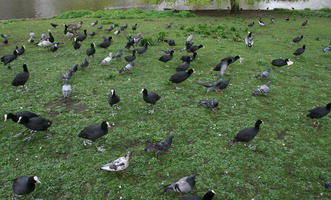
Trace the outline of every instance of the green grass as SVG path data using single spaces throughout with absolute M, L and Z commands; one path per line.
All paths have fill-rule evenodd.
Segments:
M 27 49 L 21 60 L 15 60 L 12 71 L 3 65 L 0 70 L 1 114 L 23 110 L 30 110 L 54 121 L 51 127 L 52 138 L 47 139 L 44 132 L 37 133 L 33 140 L 27 142 L 11 137 L 24 128 L 11 122 L 0 122 L 0 199 L 9 199 L 12 195 L 12 179 L 22 175 L 37 175 L 42 182 L 32 194 L 35 198 L 52 199 L 139 199 L 178 199 L 176 194 L 159 195 L 163 186 L 191 173 L 199 174 L 193 194 L 202 196 L 209 189 L 215 190 L 217 194 L 214 199 L 330 199 L 331 193 L 323 188 L 323 184 L 331 181 L 330 132 L 331 116 L 327 116 L 320 120 L 320 128 L 314 128 L 311 120 L 306 118 L 307 110 L 319 105 L 325 106 L 331 100 L 331 80 L 330 51 L 324 54 L 322 50 L 330 41 L 331 29 L 328 18 L 295 16 L 295 20 L 285 21 L 286 15 L 278 14 L 274 25 L 265 19 L 266 27 L 254 26 L 251 30 L 255 39 L 254 48 L 246 49 L 243 40 L 247 34 L 247 24 L 254 20 L 257 24 L 257 18 L 227 17 L 223 18 L 207 17 L 186 18 L 173 16 L 165 18 L 151 17 L 136 19 L 103 18 L 104 22 L 117 23 L 121 25 L 138 23 L 138 31 L 144 32 L 143 36 L 154 43 L 143 56 L 138 56 L 135 67 L 131 74 L 119 75 L 118 70 L 126 65 L 124 59 L 112 61 L 110 67 L 96 64 L 109 53 L 98 47 L 94 60 L 90 60 L 88 72 L 79 70 L 70 81 L 73 91 L 71 98 L 64 102 L 61 91 L 62 83 L 57 77 L 65 72 L 67 68 L 83 61 L 85 53 L 91 42 L 102 42 L 101 36 L 109 34 L 88 26 L 96 18 L 32 20 L 1 22 L 0 29 L 10 36 L 8 47 L 0 43 L 0 55 L 11 53 L 16 45 L 25 44 Z M 194 29 L 195 33 L 194 44 L 204 44 L 192 66 L 197 71 L 190 78 L 180 85 L 181 90 L 176 90 L 167 81 L 174 72 L 183 53 L 176 51 L 173 59 L 166 65 L 158 61 L 160 51 L 168 48 L 167 44 L 156 42 L 159 36 L 175 39 L 177 51 L 184 46 L 185 39 Z M 49 23 L 68 24 L 78 22 L 84 20 L 83 28 L 97 32 L 97 36 L 88 38 L 82 44 L 80 55 L 74 56 L 72 45 L 63 35 L 63 28 L 52 29 L 56 40 L 64 43 L 55 54 L 27 43 L 28 34 L 31 29 L 39 36 L 51 27 Z M 239 55 L 245 60 L 231 64 L 228 70 L 232 79 L 231 84 L 222 94 L 206 93 L 206 89 L 194 83 L 198 81 L 216 80 L 217 73 L 210 74 L 209 70 L 225 57 Z M 78 133 L 88 125 L 99 123 L 104 120 L 116 124 L 106 136 L 98 140 L 96 144 L 105 146 L 106 152 L 100 153 L 93 147 L 84 147 Z M 271 90 L 268 96 L 252 96 L 251 92 L 268 81 L 257 80 L 253 77 L 268 68 L 272 59 L 289 57 L 295 64 L 280 68 L 274 67 L 271 73 Z M 256 152 L 241 144 L 230 147 L 229 142 L 243 128 L 253 125 L 258 118 L 264 121 L 258 136 L 249 144 L 257 146 Z M 102 165 L 126 154 L 129 149 L 134 154 L 126 174 L 115 174 L 94 170 Z M 153 153 L 144 153 L 145 141 L 159 141 L 170 134 L 175 135 L 169 155 L 161 154 L 157 160 Z M 31 74 L 28 85 L 30 92 L 18 92 L 10 83 L 16 73 L 22 71 L 22 63 L 27 63 Z M 148 108 L 139 92 L 143 87 L 162 96 L 153 115 L 147 114 Z M 121 97 L 120 109 L 115 117 L 110 116 L 111 110 L 107 102 L 108 95 L 113 87 Z M 219 99 L 218 114 L 197 105 L 198 100 Z M 126 41 L 123 35 L 114 36 L 110 50 L 114 53 L 124 46 Z M 301 57 L 295 57 L 291 54 L 304 43 L 308 47 Z M 293 44 L 291 39 L 302 34 L 305 38 L 298 44 Z M 305 18 L 310 20 L 307 27 L 300 27 Z M 164 29 L 167 23 L 173 23 L 173 29 Z M 279 135 L 286 130 L 286 136 L 279 140 Z M 233 42 L 239 37 L 242 42 Z

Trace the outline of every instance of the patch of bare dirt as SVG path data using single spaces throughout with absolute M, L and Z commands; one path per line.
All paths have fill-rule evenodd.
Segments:
M 53 118 L 60 114 L 60 112 L 56 111 L 55 110 L 60 107 L 60 108 L 64 108 L 64 111 L 67 112 L 73 109 L 74 113 L 78 114 L 83 111 L 86 110 L 87 106 L 83 104 L 79 104 L 80 100 L 74 99 L 68 98 L 70 99 L 63 99 L 55 101 L 53 101 L 45 105 L 45 107 L 49 112 L 50 110 L 50 117 Z

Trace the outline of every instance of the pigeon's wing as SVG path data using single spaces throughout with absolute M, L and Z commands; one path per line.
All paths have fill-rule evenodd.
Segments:
M 199 84 L 197 85 L 201 85 L 207 87 L 212 87 L 214 84 L 214 82 L 201 82 L 199 81 L 195 83 Z

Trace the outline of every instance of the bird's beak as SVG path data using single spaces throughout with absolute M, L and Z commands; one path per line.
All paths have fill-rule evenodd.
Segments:
M 37 182 L 35 183 L 41 184 L 41 183 L 37 177 L 34 177 L 34 180 Z
M 20 123 L 20 122 L 22 118 L 23 117 L 19 117 L 18 121 L 16 122 L 19 123 Z
M 108 128 L 111 128 L 110 124 L 107 122 L 106 123 Z
M 5 114 L 4 117 L 4 122 L 6 122 L 7 118 L 7 114 Z

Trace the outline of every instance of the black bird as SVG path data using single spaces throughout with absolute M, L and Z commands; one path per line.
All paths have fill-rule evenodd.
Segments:
M 8 35 L 4 34 L 0 34 L 2 38 L 4 38 L 3 42 L 4 44 L 8 44 Z
M 52 43 L 55 41 L 55 40 L 50 29 L 49 31 L 48 29 L 49 35 L 48 41 Z
M 93 31 L 94 32 L 90 32 L 89 35 L 92 36 L 92 37 L 96 35 L 97 34 Z
M 136 31 L 137 27 L 137 23 L 133 25 L 132 26 L 132 30 L 135 31 Z
M 17 45 L 16 47 L 18 57 L 19 56 L 24 54 L 25 50 L 25 46 L 23 44 L 21 48 L 20 49 Z
M 142 47 L 136 49 L 138 54 L 142 54 L 145 53 L 148 47 L 149 43 L 146 42 Z
M 272 65 L 280 67 L 283 66 L 287 65 L 287 62 L 290 60 L 287 58 L 285 59 L 276 59 L 272 60 Z
M 91 43 L 90 48 L 89 47 L 86 51 L 86 55 L 87 53 L 88 57 L 91 56 L 94 58 L 94 55 L 96 51 L 95 48 L 95 44 L 93 43 Z
M 306 47 L 304 44 L 302 48 L 298 48 L 293 54 L 297 56 L 303 54 L 305 51 Z
M 197 52 L 194 52 L 192 56 L 188 55 L 184 55 L 179 59 L 182 60 L 184 62 L 188 59 L 186 58 L 190 58 L 191 63 L 193 61 L 194 61 L 197 55 Z
M 108 98 L 108 102 L 111 107 L 112 107 L 119 102 L 120 102 L 120 97 L 116 94 L 114 88 L 113 90 L 112 88 L 111 93 Z
M 104 30 L 109 32 L 113 30 L 116 26 L 114 23 L 113 25 L 112 25 L 108 28 L 107 28 Z
M 190 57 L 185 58 L 188 59 L 186 61 L 177 66 L 176 70 L 177 72 L 181 71 L 185 71 L 190 67 L 190 63 L 191 61 Z
M 112 37 L 111 35 L 110 37 L 106 38 L 104 36 L 104 41 L 98 44 L 98 48 L 99 47 L 106 49 L 109 49 L 107 48 L 111 45 Z
M 4 121 L 7 121 L 7 119 L 12 119 L 12 122 L 13 120 L 16 124 L 18 122 L 19 118 L 19 117 L 23 117 L 24 116 L 30 118 L 34 117 L 38 117 L 38 115 L 32 112 L 28 111 L 22 111 L 20 112 L 15 113 L 17 114 L 9 113 L 4 115 Z
M 50 25 L 54 28 L 55 28 L 59 25 L 58 24 L 50 23 Z
M 159 142 L 152 144 L 148 144 L 145 149 L 146 152 L 151 151 L 155 151 L 155 154 L 157 158 L 159 153 L 160 152 L 164 151 L 164 152 L 168 153 L 169 148 L 170 149 L 174 135 L 169 135 L 167 138 Z
M 104 27 L 101 25 L 96 28 L 98 29 L 102 29 Z
M 305 20 L 302 24 L 302 26 L 306 26 L 308 22 L 308 20 Z
M 57 51 L 58 49 L 58 45 L 61 43 L 56 42 L 54 43 L 53 44 L 50 48 L 50 51 L 53 52 Z
M 236 135 L 233 141 L 233 143 L 240 142 L 248 142 L 252 140 L 257 134 L 259 132 L 260 126 L 263 123 L 262 120 L 257 120 L 254 127 L 249 127 L 242 130 Z
M 317 107 L 313 109 L 309 110 L 309 114 L 307 114 L 307 117 L 312 118 L 315 122 L 313 123 L 317 126 L 319 123 L 317 119 L 319 119 L 327 115 L 330 111 L 331 107 L 331 103 L 329 103 L 325 106 L 327 107 Z
M 168 29 L 172 27 L 172 24 L 167 24 L 166 27 Z
M 128 24 L 127 24 L 123 26 L 120 26 L 120 31 L 124 31 L 128 26 Z
M 170 39 L 168 40 L 164 40 L 164 42 L 168 43 L 169 46 L 176 46 L 175 41 Z
M 12 85 L 14 86 L 18 86 L 22 85 L 26 90 L 25 83 L 28 81 L 29 77 L 29 72 L 26 64 L 23 64 L 23 72 L 18 73 L 12 82 Z
M 161 52 L 159 53 L 170 54 L 171 51 L 175 51 L 175 49 L 173 48 L 165 50 L 163 50 L 159 51 Z M 186 59 L 185 58 L 185 60 L 186 60 Z
M 94 142 L 99 138 L 107 134 L 108 132 L 108 128 L 110 128 L 110 126 L 108 122 L 106 121 L 104 121 L 100 124 L 102 125 L 94 124 L 96 125 L 91 125 L 85 128 L 80 132 L 78 136 L 85 139 L 90 140 Z
M 128 40 L 128 41 L 125 47 L 126 49 L 130 49 L 133 45 L 134 47 L 135 41 L 134 43 L 134 38 L 133 37 L 129 37 Z
M 212 109 L 215 113 L 216 108 L 218 107 L 219 101 L 215 99 L 211 100 L 203 100 L 199 101 L 199 105 L 201 105 L 207 108 Z
M 83 62 L 83 63 L 80 64 L 80 67 L 85 70 L 88 66 L 89 64 L 89 63 L 86 58 L 85 58 Z
M 202 198 L 198 196 L 187 196 L 182 198 L 181 200 L 212 200 L 214 196 L 216 193 L 212 190 L 211 190 L 207 192 Z
M 190 47 L 189 50 L 186 51 L 191 52 L 193 53 L 200 49 L 201 48 L 205 47 L 202 45 L 196 46 L 194 45 Z
M 173 52 L 173 50 L 169 52 L 171 53 L 166 55 L 161 56 L 158 60 L 166 63 L 166 62 L 170 61 L 173 57 L 174 50 Z
M 295 37 L 293 40 L 294 43 L 296 43 L 300 42 L 303 38 L 305 36 L 302 35 L 298 37 Z
M 78 38 L 77 36 L 76 41 L 80 42 L 84 41 L 87 37 L 87 30 L 85 29 L 83 34 L 78 35 Z
M 183 71 L 177 72 L 173 75 L 170 77 L 169 81 L 173 82 L 171 83 L 176 83 L 176 84 L 180 83 L 184 81 L 191 76 L 191 75 L 194 71 L 194 69 L 189 69 L 187 72 Z
M 132 55 L 129 55 L 125 57 L 125 59 L 127 62 L 131 62 L 135 60 L 136 59 L 135 52 L 136 54 L 136 50 L 133 50 Z
M 143 100 L 147 103 L 152 105 L 153 107 L 153 109 L 149 111 L 150 114 L 154 113 L 154 106 L 155 104 L 161 97 L 157 94 L 153 92 L 148 92 L 147 89 L 146 90 L 145 88 L 141 90 L 141 92 L 143 95 Z
M 13 190 L 16 196 L 17 195 L 25 195 L 30 193 L 34 191 L 35 189 L 35 183 L 41 184 L 39 183 L 41 183 L 38 178 L 37 176 L 33 176 L 29 177 L 25 176 L 21 176 L 21 177 L 16 178 L 13 183 Z
M 73 46 L 75 50 L 78 50 L 81 46 L 82 45 L 78 42 L 80 41 L 77 41 L 77 38 L 74 38 L 74 41 Z
M 286 17 L 285 20 L 288 21 L 291 19 L 288 17 Z
M 253 27 L 255 23 L 256 22 L 251 22 L 253 23 L 248 24 L 248 27 Z
M 49 120 L 44 118 L 38 117 L 34 117 L 30 118 L 23 116 L 21 117 L 19 117 L 18 123 L 22 124 L 27 128 L 34 131 L 46 131 L 52 124 L 53 123 Z
M 3 56 L 2 58 L 1 56 L 1 62 L 5 65 L 9 64 L 8 65 L 8 69 L 11 69 L 10 63 L 16 59 L 18 55 L 18 53 L 16 49 L 15 49 L 13 53 L 13 54 Z

